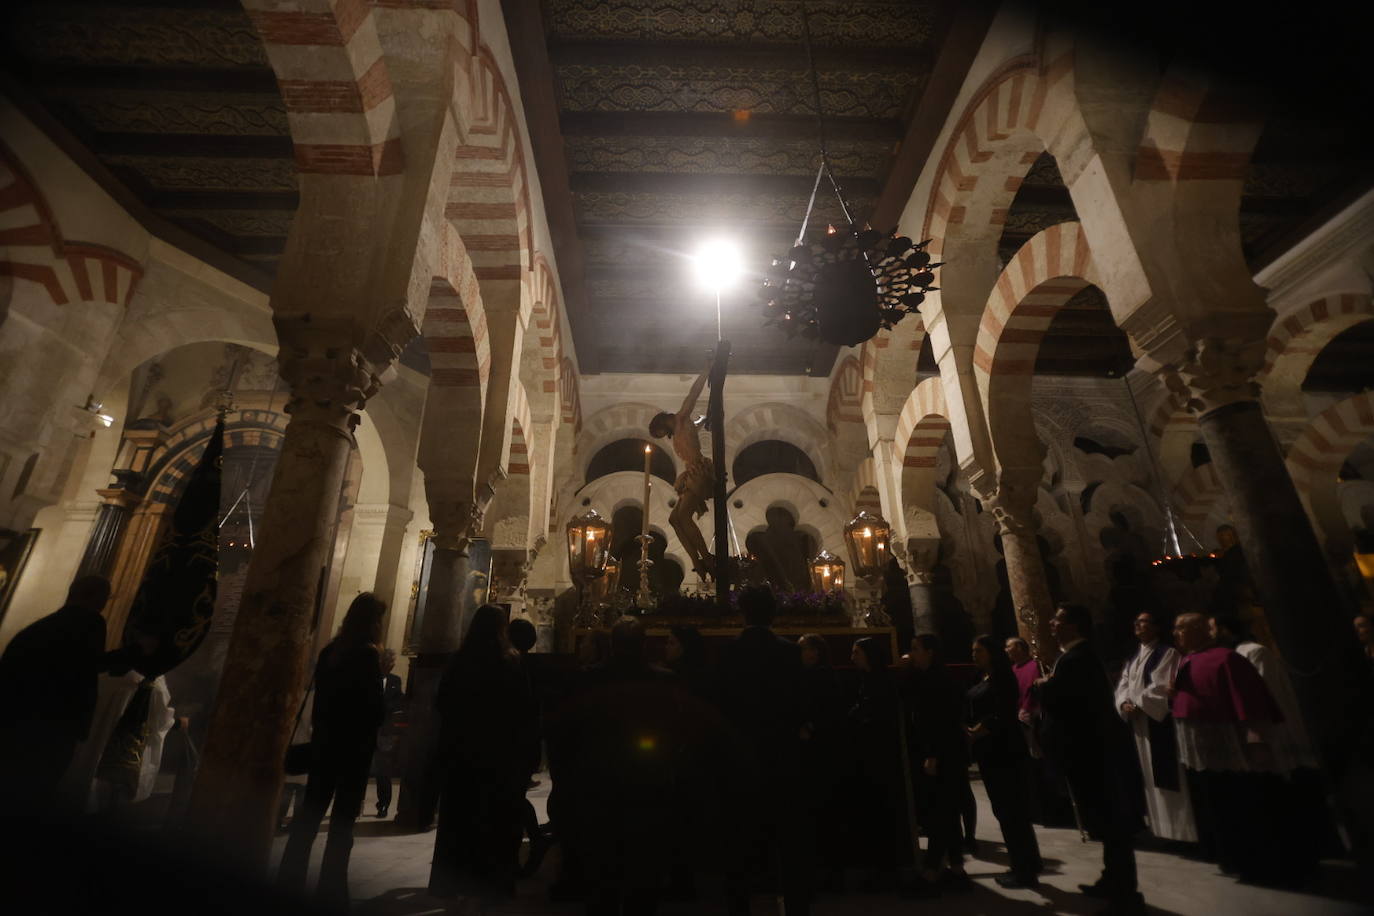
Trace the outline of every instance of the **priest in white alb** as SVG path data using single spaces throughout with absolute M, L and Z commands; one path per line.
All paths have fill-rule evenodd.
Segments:
M 1160 630 L 1152 614 L 1143 611 L 1134 620 L 1134 633 L 1139 642 L 1138 651 L 1123 668 L 1115 693 L 1115 702 L 1118 713 L 1132 728 L 1141 765 L 1149 822 L 1152 833 L 1162 839 L 1195 843 L 1198 839 L 1183 771 L 1178 758 L 1174 724 L 1170 711 L 1168 691 L 1180 660 L 1179 653 L 1160 638 Z

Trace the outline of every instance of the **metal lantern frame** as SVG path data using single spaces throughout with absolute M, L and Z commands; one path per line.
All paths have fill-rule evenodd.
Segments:
M 880 515 L 871 513 L 866 509 L 861 511 L 845 526 L 844 535 L 853 565 L 855 575 L 866 580 L 876 579 L 883 575 L 891 555 L 891 540 L 892 526 Z
M 843 559 L 823 548 L 809 563 L 809 569 L 813 590 L 821 594 L 843 591 L 845 578 L 846 564 Z
M 602 578 L 605 574 L 609 556 L 612 528 L 611 523 L 594 510 L 590 510 L 571 519 L 566 527 L 568 556 L 572 578 L 580 584 Z

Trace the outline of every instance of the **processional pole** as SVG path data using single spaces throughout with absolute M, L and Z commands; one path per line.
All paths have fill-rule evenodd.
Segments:
M 722 609 L 728 608 L 729 584 L 729 524 L 728 520 L 724 417 L 724 384 L 731 350 L 730 343 L 718 337 L 715 359 L 710 372 L 711 391 L 708 406 L 708 417 L 712 434 L 712 462 L 714 466 L 714 533 L 715 577 L 717 601 Z M 718 336 L 719 332 L 719 292 L 718 299 Z

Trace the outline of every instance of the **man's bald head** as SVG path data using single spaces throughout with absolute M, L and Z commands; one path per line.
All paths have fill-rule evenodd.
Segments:
M 1207 618 L 1198 613 L 1186 613 L 1181 615 L 1176 619 L 1173 630 L 1175 642 L 1179 650 L 1185 654 L 1198 651 L 1209 646 L 1212 640 L 1210 634 Z

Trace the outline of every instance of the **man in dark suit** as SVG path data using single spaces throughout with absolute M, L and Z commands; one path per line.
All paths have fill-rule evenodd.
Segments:
M 371 769 L 377 784 L 377 818 L 387 818 L 392 798 L 393 769 L 402 728 L 406 702 L 401 678 L 393 673 L 397 654 L 391 649 L 385 649 L 380 658 L 383 677 L 384 720 L 378 734 L 377 745 Z
M 84 576 L 72 582 L 64 606 L 15 634 L 0 660 L 0 764 L 0 789 L 7 797 L 4 807 L 11 812 L 18 806 L 40 815 L 51 814 L 59 783 L 71 761 L 76 746 L 88 736 L 96 702 L 98 674 L 109 664 L 105 654 L 106 623 L 100 613 L 110 596 L 110 582 L 101 576 Z
M 1091 628 L 1091 614 L 1081 605 L 1060 605 L 1051 622 L 1051 630 L 1063 651 L 1049 676 L 1036 681 L 1035 689 L 1043 712 L 1041 735 L 1045 752 L 1055 759 L 1066 778 L 1084 830 L 1103 843 L 1103 872 L 1097 883 L 1079 886 L 1085 894 L 1109 901 L 1105 913 L 1144 912 L 1143 896 L 1138 892 L 1133 836 L 1141 826 L 1139 808 L 1128 774 L 1137 774 L 1132 759 L 1134 749 L 1123 722 L 1113 713 L 1114 693 L 1103 668 L 1087 641 Z
M 805 816 L 799 803 L 801 729 L 804 718 L 802 682 L 803 670 L 798 646 L 773 634 L 771 627 L 775 604 L 770 588 L 746 588 L 738 602 L 746 625 L 737 638 L 725 646 L 716 672 L 715 694 L 722 713 L 733 728 L 744 762 L 737 784 L 739 795 L 734 801 L 739 827 L 736 837 L 740 841 L 728 887 L 730 913 L 748 913 L 749 861 L 777 862 L 779 879 L 788 915 L 809 913 L 810 895 L 806 873 L 810 857 L 805 840 L 812 832 L 797 820 Z

